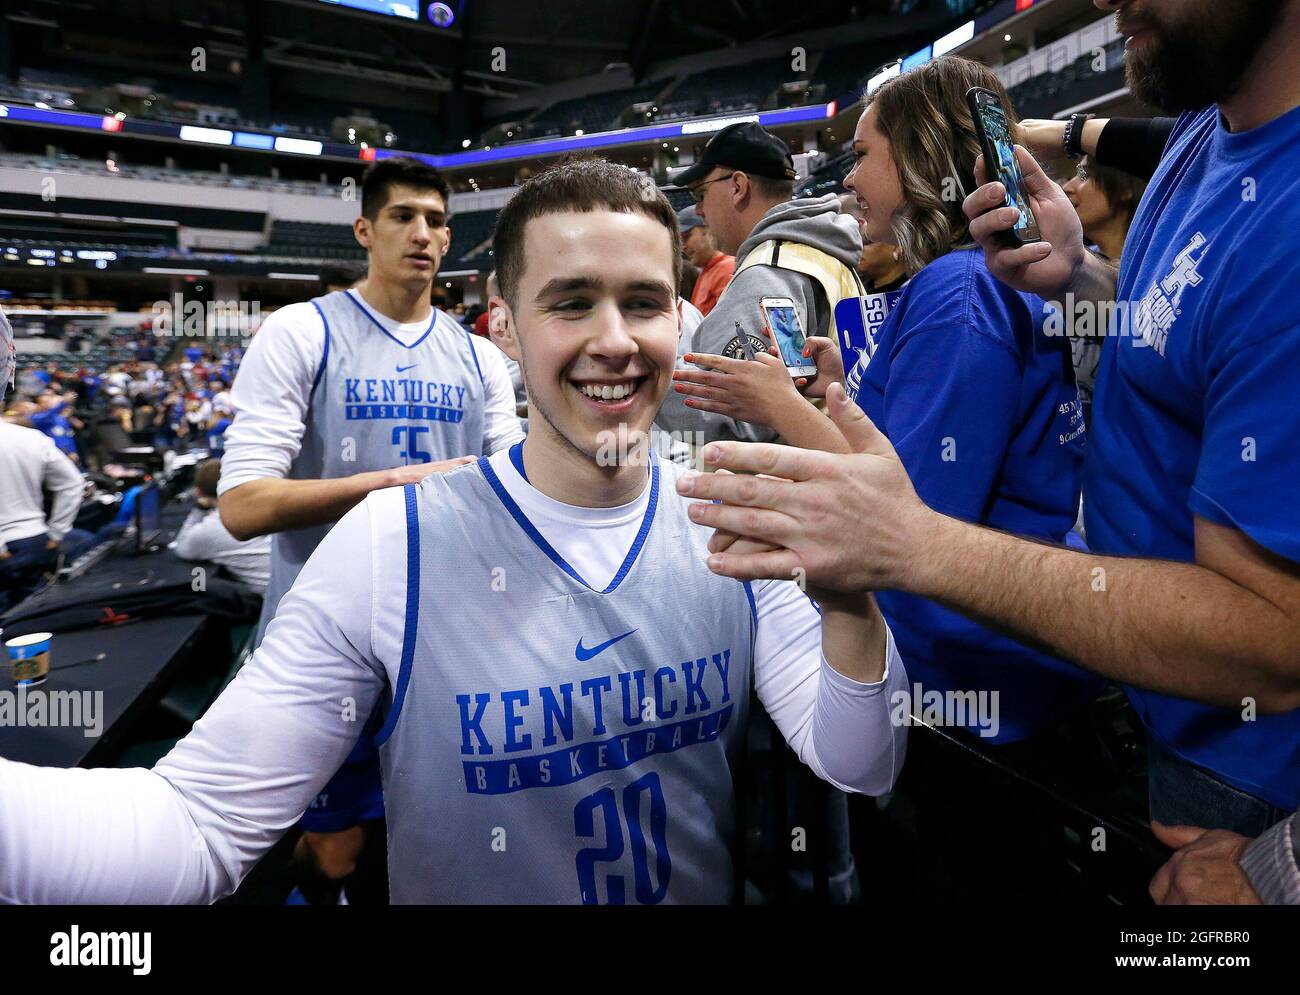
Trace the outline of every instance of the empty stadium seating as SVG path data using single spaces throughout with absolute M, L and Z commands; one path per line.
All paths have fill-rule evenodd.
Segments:
M 365 260 L 365 250 L 356 242 L 352 229 L 346 225 L 342 225 L 276 220 L 273 224 L 270 239 L 264 251 L 265 255 L 296 258 Z

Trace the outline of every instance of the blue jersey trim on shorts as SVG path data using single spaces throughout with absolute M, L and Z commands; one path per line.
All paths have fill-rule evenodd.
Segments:
M 404 486 L 407 532 L 407 595 L 402 654 L 392 710 L 382 727 L 375 736 L 376 744 L 382 746 L 392 733 L 400 715 L 409 682 L 415 646 L 415 637 L 417 632 L 420 594 L 420 550 L 416 484 L 412 483 Z
M 546 540 L 522 511 L 503 486 L 486 457 L 480 457 L 478 465 L 495 494 L 528 537 L 562 570 L 576 581 L 591 590 L 596 591 Z M 607 587 L 596 593 L 607 594 L 612 593 L 627 575 L 644 545 L 655 515 L 659 488 L 659 470 L 657 457 L 652 457 L 650 470 L 651 488 L 648 504 L 640 529 L 628 553 L 618 571 Z
M 309 393 L 309 397 L 313 394 L 325 371 L 329 353 L 331 335 L 329 323 L 323 311 L 314 299 L 311 303 L 321 317 L 324 328 L 324 345 L 321 360 Z
M 435 307 L 428 326 L 417 340 L 409 344 L 403 342 L 386 329 L 383 324 L 378 321 L 371 312 L 354 297 L 350 291 L 344 291 L 344 296 L 366 316 L 370 322 L 376 326 L 384 334 L 398 344 L 407 349 L 413 349 L 421 344 L 433 330 L 439 313 Z

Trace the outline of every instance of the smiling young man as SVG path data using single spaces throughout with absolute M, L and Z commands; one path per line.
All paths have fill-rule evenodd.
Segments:
M 231 397 L 237 416 L 226 433 L 219 493 L 220 516 L 229 532 L 240 540 L 273 533 L 270 575 L 257 637 L 263 639 L 280 601 L 333 523 L 372 490 L 413 482 L 466 458 L 496 451 L 523 436 L 502 354 L 431 305 L 430 287 L 450 241 L 446 182 L 436 170 L 414 159 L 393 157 L 369 166 L 361 183 L 361 213 L 354 223 L 355 238 L 368 252 L 368 273 L 357 285 L 278 310 L 262 325 L 236 376 Z M 310 901 L 335 903 L 341 881 L 352 874 L 368 831 L 377 838 L 383 810 L 377 752 L 367 736 L 303 818 L 304 837 L 298 853 L 300 888 Z M 361 901 L 366 875 L 351 884 L 349 901 Z
M 621 459 L 609 439 L 645 434 L 671 380 L 677 339 L 676 288 L 680 253 L 675 216 L 661 193 L 647 200 L 637 173 L 594 159 L 560 166 L 528 181 L 501 213 L 494 239 L 505 344 L 523 368 L 532 407 L 526 442 L 417 484 L 375 491 L 342 519 L 306 565 L 255 655 L 187 738 L 152 770 L 53 770 L 0 762 L 0 900 L 35 902 L 210 901 L 230 891 L 307 805 L 356 737 L 339 715 L 344 701 L 362 715 L 378 704 L 389 836 L 390 887 L 395 902 L 659 903 L 728 901 L 733 895 L 732 849 L 737 832 L 735 770 L 742 753 L 751 687 L 805 764 L 845 789 L 878 794 L 890 788 L 902 763 L 906 729 L 889 721 L 890 697 L 907 682 L 890 634 L 870 596 L 822 593 L 821 613 L 790 580 L 748 585 L 713 575 L 704 564 L 706 533 L 691 525 L 674 481 L 683 473 L 654 456 Z

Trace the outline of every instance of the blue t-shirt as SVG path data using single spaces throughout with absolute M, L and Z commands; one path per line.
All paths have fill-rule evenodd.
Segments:
M 878 332 L 876 350 L 861 375 L 855 399 L 895 447 L 922 501 L 943 514 L 1024 536 L 1063 544 L 1077 517 L 1083 458 L 1083 426 L 1068 340 L 1044 335 L 1045 307 L 1042 299 L 1007 288 L 988 272 L 981 251 L 961 248 L 936 259 L 910 280 Z M 911 676 L 926 691 L 999 691 L 1000 730 L 993 742 L 1018 740 L 1057 722 L 1102 691 L 1104 680 L 1060 659 L 1023 644 L 924 598 L 896 592 L 879 592 L 878 600 Z
M 1300 312 L 1297 302 L 1296 258 L 1300 237 L 1299 107 L 1260 128 L 1236 134 L 1225 131 L 1215 107 L 1180 119 L 1132 224 L 1122 261 L 1116 301 L 1130 303 L 1127 324 L 1117 323 L 1102 346 L 1084 491 L 1088 541 L 1100 553 L 1194 561 L 1194 515 L 1241 531 L 1262 546 L 1293 562 L 1300 562 Z M 1132 688 L 1129 696 L 1153 734 L 1170 749 L 1241 789 L 1289 811 L 1300 805 L 1300 710 L 1243 721 L 1240 709 L 1217 708 Z
M 29 418 L 31 425 L 51 438 L 58 449 L 66 453 L 77 454 L 74 431 L 70 422 L 65 415 L 66 405 L 47 410 L 33 413 Z
M 194 363 L 198 363 L 202 358 L 203 354 L 203 350 L 198 347 L 191 346 L 184 349 L 184 355 L 189 362 Z
M 224 435 L 232 423 L 231 419 L 222 416 L 209 430 L 208 437 L 208 449 L 212 455 L 224 455 Z

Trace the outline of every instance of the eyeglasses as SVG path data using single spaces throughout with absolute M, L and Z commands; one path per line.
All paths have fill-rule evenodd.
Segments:
M 702 203 L 705 196 L 705 188 L 714 183 L 727 180 L 737 174 L 734 172 L 725 176 L 715 178 L 696 185 L 688 189 L 694 204 L 698 206 Z

